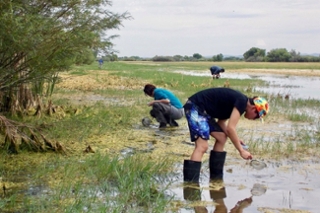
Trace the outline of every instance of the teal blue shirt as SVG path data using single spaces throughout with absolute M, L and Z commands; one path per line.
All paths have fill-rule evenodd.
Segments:
M 154 100 L 157 100 L 166 99 L 170 100 L 170 104 L 178 109 L 183 108 L 183 106 L 179 99 L 171 92 L 165 89 L 160 88 L 156 88 L 154 91 Z

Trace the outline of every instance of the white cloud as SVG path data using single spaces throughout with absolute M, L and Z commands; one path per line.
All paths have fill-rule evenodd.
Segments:
M 320 52 L 320 44 L 317 40 L 320 36 L 320 29 L 317 24 L 320 17 L 320 0 L 270 0 L 266 1 L 246 0 L 202 0 L 196 1 L 192 0 L 137 0 L 133 1 L 121 0 L 115 0 L 110 10 L 116 12 L 130 12 L 134 19 L 124 21 L 124 27 L 119 31 L 112 31 L 112 34 L 117 34 L 121 36 L 114 40 L 115 48 L 120 51 L 119 56 L 131 56 L 131 55 L 152 57 L 156 55 L 191 55 L 196 52 L 205 55 L 214 55 L 219 53 L 241 55 L 251 47 L 256 46 L 270 50 L 274 48 L 281 48 L 294 49 L 300 52 L 309 53 Z

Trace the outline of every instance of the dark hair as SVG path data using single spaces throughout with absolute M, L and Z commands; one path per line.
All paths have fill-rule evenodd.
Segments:
M 249 101 L 251 105 L 255 105 L 253 100 L 259 96 L 255 96 L 251 98 L 249 98 Z
M 144 93 L 150 96 L 152 96 L 153 91 L 156 89 L 156 86 L 155 86 L 151 84 L 146 84 L 143 91 L 144 91 Z
M 249 98 L 249 100 L 250 104 L 255 106 L 254 101 L 254 99 L 258 97 L 259 96 L 253 96 L 255 97 Z M 257 111 L 256 109 L 257 115 L 254 119 L 259 119 L 260 117 L 258 109 Z

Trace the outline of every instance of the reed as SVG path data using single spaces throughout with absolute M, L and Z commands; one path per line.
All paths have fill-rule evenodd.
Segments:
M 99 153 L 95 154 L 82 159 L 72 157 L 66 160 L 65 158 L 53 159 L 33 171 L 28 177 L 29 185 L 25 190 L 28 195 L 17 197 L 21 192 L 12 192 L 6 196 L 6 202 L 1 202 L 2 207 L 6 209 L 11 209 L 14 207 L 15 211 L 30 212 L 92 212 L 103 210 L 110 212 L 135 212 L 144 211 L 144 209 L 152 209 L 152 212 L 163 212 L 172 198 L 164 193 L 170 183 L 162 180 L 172 172 L 173 162 L 167 159 L 160 162 L 151 160 L 147 155 L 137 155 L 126 157 L 116 156 L 112 157 Z

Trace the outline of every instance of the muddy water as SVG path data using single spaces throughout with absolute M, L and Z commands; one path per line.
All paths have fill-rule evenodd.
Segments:
M 209 181 L 209 168 L 207 160 L 203 161 L 200 177 L 200 185 L 190 190 L 183 182 L 183 177 L 182 173 L 183 167 L 183 160 L 177 165 L 177 175 L 171 188 L 167 190 L 167 193 L 174 196 L 174 202 L 180 203 L 179 206 L 185 206 L 179 209 L 180 213 L 203 212 L 243 212 L 261 212 L 267 212 L 262 210 L 271 210 L 268 212 L 295 212 L 292 210 L 300 210 L 300 212 L 318 212 L 319 207 L 320 185 L 319 177 L 320 173 L 320 161 L 315 161 L 285 160 L 281 161 L 263 160 L 267 165 L 265 169 L 257 170 L 250 166 L 249 161 L 242 160 L 241 158 L 233 155 L 227 155 L 226 163 L 224 169 L 224 179 L 222 183 L 212 182 Z M 157 131 L 154 126 L 152 129 L 157 137 L 165 136 L 169 138 L 172 133 L 174 135 L 179 134 L 181 135 L 188 130 L 184 128 L 174 131 Z M 190 146 L 189 150 L 193 149 L 192 143 L 181 142 L 177 145 L 182 149 L 186 146 Z M 193 196 L 200 195 L 199 199 L 189 198 Z M 209 158 L 209 152 L 205 154 L 204 159 Z M 187 159 L 189 157 L 185 156 L 183 158 Z
M 260 170 L 255 170 L 244 160 L 227 157 L 226 164 L 224 170 L 224 179 L 219 188 L 210 190 L 209 179 L 209 173 L 208 164 L 203 164 L 200 181 L 200 187 L 191 192 L 192 194 L 201 193 L 201 202 L 197 208 L 191 207 L 181 209 L 182 213 L 191 212 L 205 212 L 196 210 L 201 206 L 208 212 L 224 212 L 223 210 L 228 209 L 225 212 L 245 212 L 263 212 L 262 208 L 273 210 L 269 212 L 278 212 L 274 209 L 283 209 L 279 212 L 290 212 L 290 210 L 299 210 L 302 212 L 318 212 L 320 207 L 319 198 L 320 183 L 319 179 L 320 169 L 320 162 L 267 162 L 267 168 Z M 191 203 L 197 200 L 191 201 L 186 198 L 186 188 L 183 188 L 183 183 L 180 181 L 175 186 L 170 189 L 169 193 L 174 194 L 178 200 L 184 203 Z M 179 180 L 183 179 L 182 174 Z M 216 206 L 217 202 L 220 205 Z
M 224 169 L 224 180 L 221 182 L 209 182 L 209 164 L 208 166 L 209 150 L 204 156 L 200 176 L 200 181 L 199 185 L 186 185 L 183 181 L 183 159 L 188 159 L 194 147 L 194 143 L 188 142 L 188 130 L 185 125 L 184 121 L 180 121 L 180 127 L 174 130 L 158 130 L 156 125 L 150 126 L 150 132 L 157 138 L 161 138 L 161 143 L 166 144 L 166 154 L 173 153 L 180 156 L 176 170 L 176 175 L 173 179 L 173 185 L 166 191 L 169 195 L 174 196 L 173 203 L 176 203 L 179 213 L 195 213 L 211 212 L 220 213 L 225 212 L 238 213 L 242 212 L 253 213 L 263 212 L 268 213 L 297 213 L 310 212 L 315 213 L 319 212 L 320 206 L 319 200 L 320 194 L 320 159 L 309 159 L 305 160 L 299 159 L 286 159 L 277 161 L 273 159 L 260 159 L 267 164 L 266 168 L 259 170 L 255 169 L 251 166 L 249 161 L 244 160 L 236 153 L 235 148 L 231 145 L 227 145 L 227 157 Z M 150 149 L 151 152 L 156 153 L 160 147 L 155 146 Z M 274 126 L 266 129 L 266 131 L 272 131 L 278 127 Z M 213 142 L 209 141 L 209 146 L 211 150 Z M 178 134 L 178 141 L 172 141 Z M 278 137 L 277 133 L 273 133 L 274 137 Z M 171 140 L 174 147 L 169 146 Z M 179 151 L 173 149 L 175 148 L 179 149 Z

